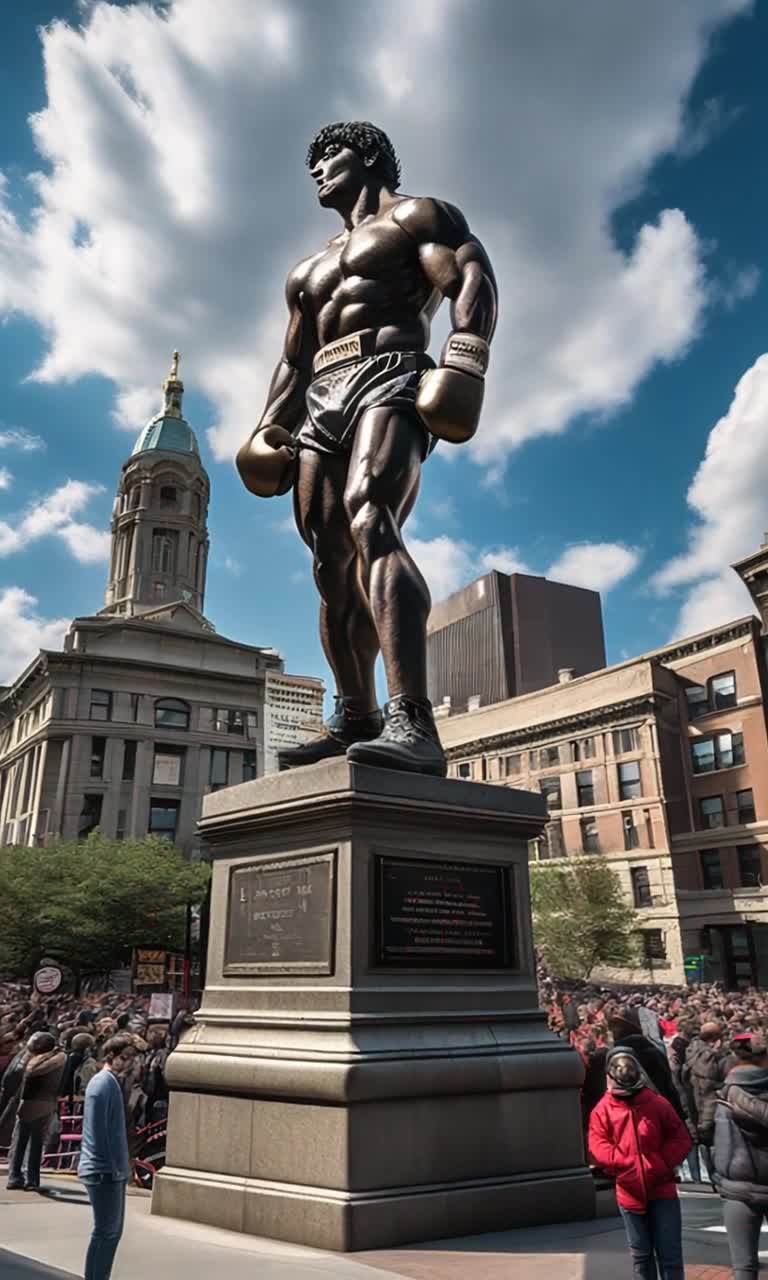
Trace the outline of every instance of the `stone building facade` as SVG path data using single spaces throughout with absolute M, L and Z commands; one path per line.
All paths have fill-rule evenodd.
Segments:
M 323 685 L 318 679 L 289 676 L 275 650 L 242 644 L 218 635 L 203 613 L 208 551 L 207 515 L 210 487 L 192 428 L 182 416 L 182 391 L 177 356 L 164 388 L 164 407 L 142 432 L 122 470 L 113 510 L 111 555 L 105 607 L 94 615 L 73 620 L 61 651 L 41 651 L 19 678 L 0 694 L 0 839 L 6 844 L 44 844 L 56 838 L 79 838 L 98 826 L 110 837 L 157 835 L 172 839 L 191 856 L 201 851 L 196 826 L 205 793 L 262 775 L 272 764 L 273 750 L 268 748 L 268 683 L 276 678 L 285 700 L 294 690 L 304 710 L 293 734 L 313 733 L 322 714 Z
M 626 894 L 637 908 L 645 958 L 643 970 L 613 975 L 631 979 L 683 982 L 686 957 L 700 956 L 698 973 L 708 979 L 721 978 L 730 986 L 755 980 L 768 985 L 768 739 L 764 690 L 764 638 L 757 618 L 747 617 L 720 628 L 529 695 L 437 720 L 452 775 L 542 791 L 552 818 L 533 855 L 539 859 L 588 853 L 604 857 L 618 873 Z

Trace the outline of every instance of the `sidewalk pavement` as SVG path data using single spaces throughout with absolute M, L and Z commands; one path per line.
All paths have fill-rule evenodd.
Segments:
M 193 1275 L 214 1276 L 220 1280 L 288 1280 L 432 1280 L 508 1280 L 510 1273 L 524 1280 L 602 1280 L 628 1280 L 631 1271 L 622 1226 L 616 1218 L 527 1229 L 364 1253 L 339 1255 L 169 1219 L 151 1217 L 148 1193 L 130 1192 L 127 1204 L 126 1230 L 118 1252 L 112 1280 L 133 1280 L 142 1275 L 170 1280 L 187 1280 Z M 90 1210 L 83 1188 L 73 1178 L 46 1178 L 44 1195 L 0 1190 L 0 1280 L 70 1280 L 81 1275 L 91 1224 Z M 686 1267 L 686 1280 L 729 1280 L 730 1268 L 695 1265 Z

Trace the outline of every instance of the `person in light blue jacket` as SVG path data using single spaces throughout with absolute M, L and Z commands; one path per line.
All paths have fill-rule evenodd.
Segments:
M 85 1280 L 109 1280 L 117 1248 L 123 1231 L 126 1187 L 130 1174 L 130 1164 L 123 1093 L 118 1077 L 129 1068 L 135 1057 L 136 1051 L 132 1036 L 119 1033 L 107 1041 L 103 1049 L 104 1065 L 86 1087 L 82 1136 L 78 1174 L 86 1189 L 93 1210 L 94 1224 L 85 1262 Z

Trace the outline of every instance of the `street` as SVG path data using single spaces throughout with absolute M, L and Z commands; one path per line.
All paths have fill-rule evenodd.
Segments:
M 520 1280 L 549 1280 L 555 1268 L 559 1280 L 629 1280 L 630 1266 L 620 1219 L 610 1216 L 587 1222 L 554 1225 L 345 1256 L 149 1216 L 149 1196 L 139 1192 L 129 1195 L 125 1233 L 114 1270 L 114 1280 L 135 1280 L 137 1275 L 161 1275 L 167 1280 L 194 1274 L 216 1274 L 219 1280 L 250 1280 L 257 1265 L 261 1280 L 360 1280 L 464 1280 L 470 1270 L 474 1280 L 508 1280 L 511 1263 Z M 0 1280 L 71 1280 L 80 1275 L 90 1227 L 90 1212 L 81 1188 L 73 1180 L 49 1179 L 44 1197 L 0 1191 Z M 730 1270 L 720 1202 L 713 1193 L 682 1190 L 686 1280 L 728 1280 Z M 768 1258 L 768 1233 L 763 1256 Z

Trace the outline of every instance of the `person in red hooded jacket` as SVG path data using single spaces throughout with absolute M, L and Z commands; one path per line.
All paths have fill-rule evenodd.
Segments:
M 606 1057 L 607 1091 L 590 1115 L 588 1147 L 595 1162 L 616 1179 L 617 1200 L 624 1223 L 633 1264 L 633 1280 L 657 1280 L 656 1259 L 665 1280 L 684 1280 L 680 1205 L 677 1194 L 675 1170 L 691 1149 L 692 1142 L 685 1125 L 669 1102 L 650 1088 L 639 1061 L 631 1049 L 617 1045 Z

